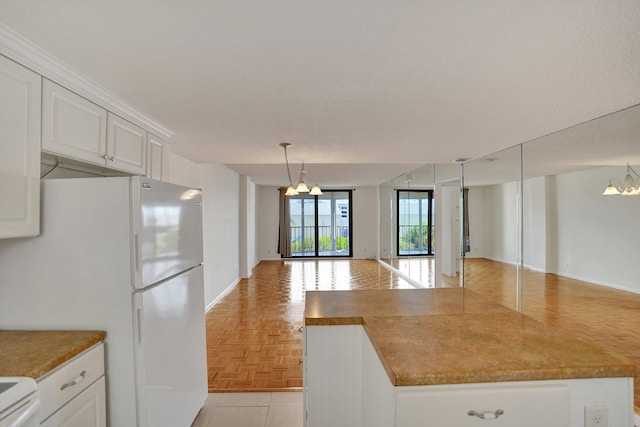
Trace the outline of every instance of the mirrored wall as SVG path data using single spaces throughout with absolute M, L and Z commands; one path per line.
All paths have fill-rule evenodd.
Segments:
M 640 257 L 640 195 L 602 195 L 609 183 L 623 193 L 625 189 L 625 178 L 628 173 L 637 187 L 640 177 L 635 173 L 640 172 L 640 106 L 636 106 L 528 142 L 460 165 L 428 165 L 380 185 L 380 258 L 427 287 L 457 286 L 461 284 L 489 296 L 509 307 L 526 312 L 528 288 L 544 286 L 549 277 L 558 277 L 640 293 L 640 277 L 637 273 L 637 262 Z M 435 207 L 434 256 L 400 255 L 398 249 L 398 190 L 433 190 Z
M 459 240 L 460 178 L 460 164 L 434 165 L 428 164 L 386 182 L 379 186 L 380 213 L 380 259 L 419 286 L 428 287 L 445 286 L 459 286 L 461 278 L 461 265 Z M 445 197 L 449 202 L 445 204 L 434 202 Z M 446 273 L 443 277 L 443 265 L 440 260 L 446 260 Z M 446 258 L 434 255 L 443 252 L 450 255 Z M 447 238 L 438 238 L 439 233 Z

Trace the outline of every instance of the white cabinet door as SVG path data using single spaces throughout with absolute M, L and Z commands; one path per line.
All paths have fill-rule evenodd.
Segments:
M 147 146 L 147 172 L 146 177 L 157 180 L 162 180 L 163 145 L 163 140 L 153 135 L 148 133 Z
M 146 175 L 146 149 L 147 135 L 145 130 L 138 126 L 111 113 L 108 113 L 107 142 L 107 167 L 141 175 Z
M 306 343 L 304 366 L 305 372 L 305 381 L 306 427 L 362 427 L 362 373 L 361 369 L 362 353 L 362 341 L 366 338 L 361 325 L 341 325 L 339 326 L 305 326 L 304 330 Z
M 43 151 L 94 164 L 104 166 L 106 157 L 106 126 L 107 114 L 106 110 L 70 91 L 44 78 L 43 87 L 43 98 L 42 113 L 43 117 L 42 142 Z
M 105 404 L 106 400 L 105 393 L 105 381 L 103 376 L 58 411 L 43 423 L 40 425 L 43 427 L 106 427 L 106 409 Z
M 44 78 L 43 89 L 42 120 L 42 150 L 48 153 L 108 168 L 140 175 L 146 175 L 147 149 L 147 134 L 145 130 L 115 115 L 61 86 Z
M 34 236 L 39 234 L 39 203 L 40 132 L 41 76 L 0 55 L 0 130 L 0 201 L 0 238 Z

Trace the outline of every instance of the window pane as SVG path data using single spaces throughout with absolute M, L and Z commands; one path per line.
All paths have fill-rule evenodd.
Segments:
M 319 247 L 320 255 L 327 256 L 350 256 L 350 212 L 349 193 L 344 191 L 325 191 L 323 195 L 318 197 L 319 210 L 318 215 Z

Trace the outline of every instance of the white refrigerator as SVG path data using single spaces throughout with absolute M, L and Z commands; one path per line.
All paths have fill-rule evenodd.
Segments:
M 201 191 L 138 177 L 115 177 L 47 180 L 42 181 L 42 234 L 34 238 L 0 240 L 0 329 L 90 329 L 105 330 L 108 425 L 112 427 L 189 427 L 207 398 L 207 381 L 202 254 L 202 201 Z

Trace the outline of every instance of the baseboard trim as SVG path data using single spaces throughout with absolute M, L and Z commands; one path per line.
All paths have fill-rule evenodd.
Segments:
M 213 300 L 205 307 L 205 313 L 208 312 L 229 293 L 231 292 L 240 281 L 242 279 L 238 278 L 224 290 Z

